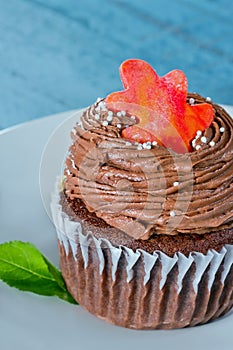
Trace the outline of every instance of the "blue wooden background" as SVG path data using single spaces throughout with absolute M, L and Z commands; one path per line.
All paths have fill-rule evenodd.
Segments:
M 0 129 L 19 123 L 54 113 L 89 105 L 98 97 L 104 97 L 111 91 L 121 89 L 118 71 L 119 64 L 127 58 L 135 57 L 144 59 L 151 63 L 161 76 L 173 68 L 183 69 L 189 78 L 189 91 L 197 91 L 205 96 L 209 96 L 218 103 L 233 105 L 233 0 L 79 0 L 0 0 Z

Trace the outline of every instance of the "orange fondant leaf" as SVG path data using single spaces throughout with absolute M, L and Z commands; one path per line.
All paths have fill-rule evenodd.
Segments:
M 205 103 L 192 106 L 186 103 L 188 85 L 186 76 L 181 70 L 174 70 L 160 78 L 150 65 L 143 60 L 133 59 L 123 62 L 120 68 L 120 75 L 125 90 L 119 92 L 115 92 L 106 97 L 106 103 L 108 108 L 115 111 L 125 110 L 130 115 L 135 115 L 139 121 L 137 125 L 127 128 L 122 131 L 122 137 L 130 140 L 139 142 L 156 141 L 168 148 L 172 148 L 176 153 L 184 153 L 191 149 L 190 142 L 195 135 L 197 130 L 203 131 L 213 122 L 214 110 L 210 104 Z

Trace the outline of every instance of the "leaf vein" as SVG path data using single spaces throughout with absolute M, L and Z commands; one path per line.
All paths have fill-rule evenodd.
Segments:
M 37 272 L 31 270 L 25 267 L 12 262 L 10 262 L 2 258 L 0 258 L 0 262 L 1 261 L 11 266 L 22 270 L 28 272 L 26 273 L 31 273 L 29 274 L 34 275 L 40 278 L 47 280 L 56 282 L 55 278 L 51 278 L 50 276 L 46 276 Z

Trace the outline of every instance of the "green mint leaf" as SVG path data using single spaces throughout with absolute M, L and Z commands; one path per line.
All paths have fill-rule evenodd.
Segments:
M 70 294 L 67 289 L 61 273 L 52 263 L 48 261 L 46 257 L 42 255 L 38 249 L 33 244 L 19 241 L 14 241 L 0 244 L 0 279 L 10 286 L 17 288 L 23 291 L 33 292 L 34 293 L 47 296 L 56 296 L 68 302 L 76 304 L 76 302 Z

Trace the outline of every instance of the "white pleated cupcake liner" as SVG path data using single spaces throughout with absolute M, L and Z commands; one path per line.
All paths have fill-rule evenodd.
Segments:
M 162 273 L 160 283 L 160 289 L 162 289 L 169 273 L 177 263 L 178 269 L 178 291 L 180 292 L 182 288 L 182 284 L 184 277 L 192 264 L 195 263 L 195 277 L 193 280 L 193 287 L 195 292 L 197 292 L 198 286 L 204 273 L 208 266 L 208 289 L 211 290 L 217 272 L 222 264 L 223 267 L 221 277 L 222 284 L 224 284 L 226 278 L 233 264 L 233 245 L 226 245 L 218 252 L 214 250 L 209 250 L 206 255 L 198 252 L 193 252 L 187 257 L 181 253 L 175 253 L 173 257 L 168 256 L 162 252 L 156 250 L 152 255 L 141 249 L 134 251 L 124 246 L 114 247 L 109 240 L 103 238 L 99 239 L 95 238 L 90 231 L 87 235 L 83 234 L 80 222 L 71 221 L 67 214 L 62 211 L 62 207 L 60 203 L 60 196 L 59 192 L 55 192 L 52 197 L 51 206 L 52 215 L 59 241 L 63 244 L 68 255 L 71 246 L 72 253 L 75 259 L 77 254 L 77 244 L 80 244 L 85 269 L 89 263 L 89 247 L 94 245 L 98 254 L 99 262 L 99 274 L 102 274 L 105 264 L 103 249 L 109 249 L 111 253 L 112 267 L 112 278 L 114 282 L 119 260 L 123 253 L 127 263 L 126 269 L 127 273 L 127 282 L 131 281 L 133 277 L 133 268 L 140 257 L 144 260 L 144 284 L 146 284 L 150 278 L 150 273 L 159 258 L 162 265 Z

